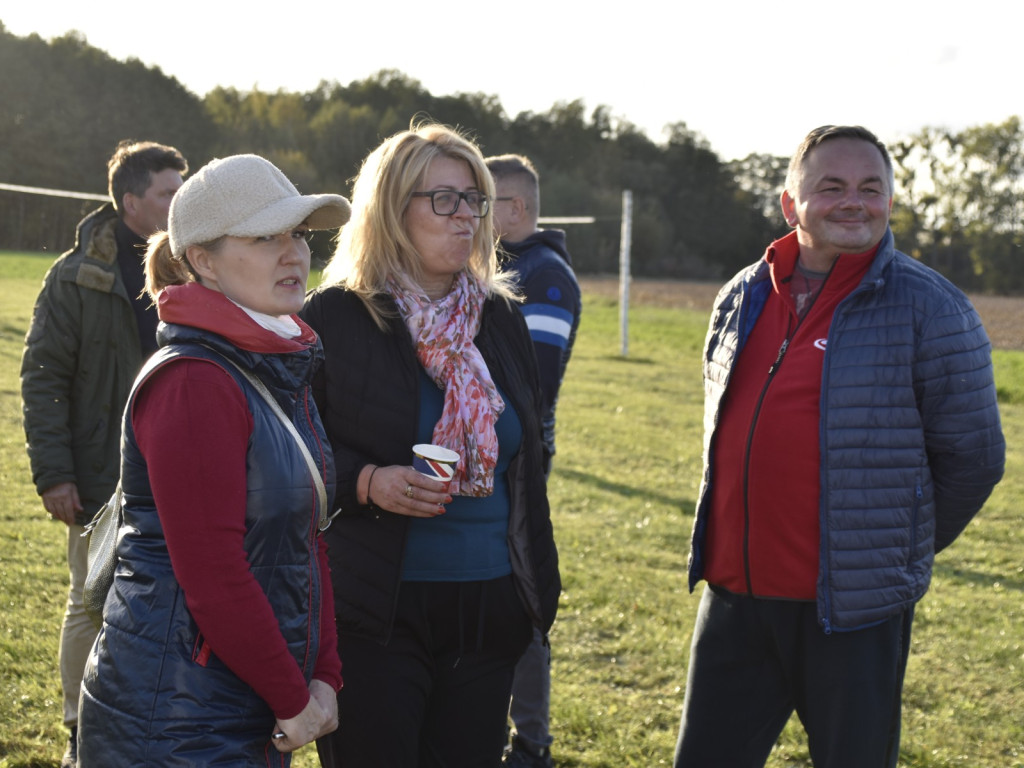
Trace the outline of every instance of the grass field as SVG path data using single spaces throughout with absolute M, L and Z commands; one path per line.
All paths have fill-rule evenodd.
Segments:
M 555 764 L 570 767 L 670 766 L 682 698 L 692 622 L 699 596 L 686 593 L 684 572 L 700 465 L 701 395 L 699 359 L 707 312 L 633 301 L 628 356 L 619 355 L 618 311 L 613 299 L 585 286 L 584 320 L 559 404 L 558 452 L 550 491 L 564 584 L 559 617 L 552 634 L 553 660 L 552 722 Z M 1009 455 L 1006 478 L 960 540 L 938 558 L 932 589 L 919 606 L 905 692 L 902 768 L 1024 768 L 1024 535 L 1021 530 L 1024 411 L 1024 351 L 997 350 L 995 360 Z M 0 602 L 0 768 L 57 765 L 66 734 L 61 725 L 56 638 L 66 589 L 63 526 L 47 520 L 31 486 L 20 421 L 18 365 L 30 309 L 50 257 L 0 254 Z M 810 766 L 802 731 L 796 721 L 789 724 L 768 763 L 773 768 Z M 302 768 L 316 766 L 315 751 L 301 750 L 294 764 Z

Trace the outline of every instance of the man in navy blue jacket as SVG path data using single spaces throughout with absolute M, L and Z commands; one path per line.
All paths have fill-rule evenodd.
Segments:
M 518 155 L 502 155 L 485 160 L 497 186 L 494 213 L 495 227 L 500 234 L 504 268 L 514 271 L 526 299 L 522 307 L 533 342 L 539 366 L 543 403 L 545 471 L 549 475 L 555 448 L 555 410 L 559 388 L 570 357 L 580 316 L 581 302 L 580 290 L 571 266 L 563 231 L 538 228 L 540 199 L 538 174 L 529 159 Z M 549 706 L 550 702 L 550 647 L 544 637 L 535 629 L 535 636 L 516 668 L 509 714 L 516 728 L 505 761 L 506 765 L 531 766 L 550 766 Z
M 1002 475 L 1005 456 L 987 335 L 967 297 L 937 273 L 895 249 L 889 223 L 894 184 L 892 163 L 884 144 L 860 126 L 824 126 L 809 133 L 792 159 L 781 199 L 783 213 L 794 231 L 772 243 L 762 259 L 736 275 L 716 297 L 704 350 L 705 415 L 704 464 L 690 557 L 690 586 L 707 581 L 696 620 L 675 765 L 679 768 L 763 766 L 781 730 L 796 710 L 807 733 L 810 755 L 816 768 L 895 768 L 899 750 L 902 690 L 915 604 L 928 588 L 934 554 L 950 544 L 977 513 Z

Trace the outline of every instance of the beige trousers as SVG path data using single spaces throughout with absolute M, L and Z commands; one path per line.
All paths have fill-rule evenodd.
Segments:
M 67 603 L 62 625 L 59 650 L 59 658 L 63 698 L 63 712 L 64 724 L 69 727 L 77 725 L 79 695 L 85 664 L 99 630 L 85 611 L 83 603 L 83 590 L 87 569 L 88 540 L 81 537 L 85 527 L 71 524 L 68 528 L 67 557 L 70 579 Z

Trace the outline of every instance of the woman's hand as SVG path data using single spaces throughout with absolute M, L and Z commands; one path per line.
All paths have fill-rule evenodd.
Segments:
M 321 681 L 315 680 L 309 684 L 310 699 L 305 708 L 294 718 L 277 721 L 273 743 L 280 752 L 290 752 L 336 730 L 338 725 L 337 697 L 332 687 Z
M 429 478 L 409 466 L 394 465 L 385 467 L 374 467 L 370 465 L 363 469 L 361 476 L 365 475 L 367 479 L 366 494 L 367 502 L 392 513 L 415 517 L 427 518 L 436 516 L 445 512 L 444 505 L 451 501 L 451 497 L 447 492 L 448 483 Z
M 332 732 L 338 727 L 338 708 L 337 695 L 332 686 L 320 680 L 314 680 L 309 684 L 309 689 L 312 697 L 317 700 L 320 705 L 329 716 L 332 724 L 325 730 L 317 736 L 317 738 Z

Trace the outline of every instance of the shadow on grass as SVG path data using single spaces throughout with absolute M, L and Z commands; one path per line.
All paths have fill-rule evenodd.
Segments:
M 681 497 L 668 494 L 660 494 L 647 487 L 638 488 L 619 482 L 612 481 L 594 474 L 566 468 L 559 467 L 556 471 L 560 477 L 567 478 L 587 486 L 617 494 L 629 498 L 641 498 L 666 505 L 684 507 L 687 503 L 691 509 L 694 502 L 690 500 L 685 500 Z
M 994 584 L 999 584 L 1000 589 L 1024 592 L 1024 579 L 1011 577 L 1004 573 L 989 573 L 940 563 L 936 563 L 933 567 L 935 573 L 951 581 L 967 584 L 983 589 L 992 589 Z
M 1006 387 L 997 385 L 996 389 L 997 401 L 1000 405 L 1004 405 L 1019 404 L 1024 401 L 1024 396 L 1021 396 L 1017 388 Z
M 597 358 L 603 360 L 614 363 L 645 365 L 654 365 L 658 362 L 649 358 L 624 357 L 620 354 L 616 354 L 614 355 L 604 355 Z

